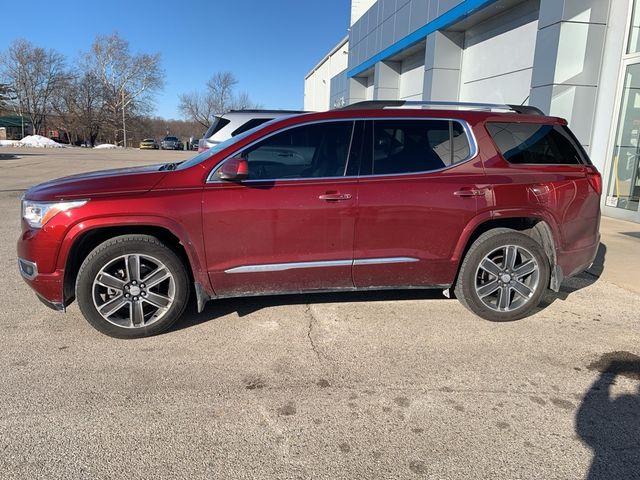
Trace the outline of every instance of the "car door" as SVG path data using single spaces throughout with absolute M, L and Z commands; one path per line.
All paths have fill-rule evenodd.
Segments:
M 290 127 L 256 142 L 235 155 L 246 159 L 249 167 L 249 177 L 240 183 L 215 180 L 215 172 L 205 187 L 203 195 L 203 229 L 208 271 L 215 293 L 220 296 L 228 296 L 330 289 L 353 289 L 353 283 L 351 275 L 357 179 L 351 172 L 354 167 L 348 158 L 355 121 L 325 121 Z
M 364 161 L 358 189 L 358 213 L 355 235 L 353 276 L 356 287 L 361 288 L 441 286 L 450 284 L 454 279 L 457 263 L 452 261 L 454 248 L 464 228 L 475 215 L 481 202 L 485 204 L 490 195 L 481 161 L 476 156 L 476 149 L 469 126 L 460 122 L 443 119 L 381 119 L 368 122 L 370 141 L 364 142 L 369 150 L 362 157 L 371 159 L 367 166 Z

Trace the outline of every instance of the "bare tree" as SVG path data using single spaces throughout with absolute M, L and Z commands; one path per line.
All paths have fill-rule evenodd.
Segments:
M 52 96 L 64 78 L 64 57 L 54 50 L 35 47 L 27 40 L 20 39 L 13 42 L 9 47 L 7 52 L 2 58 L 0 64 L 2 77 L 10 84 L 15 96 L 15 102 L 14 109 L 21 115 L 29 116 L 35 133 L 40 133 L 47 114 Z
M 9 102 L 14 99 L 12 92 L 11 85 L 7 84 L 0 83 L 0 111 L 6 108 Z
M 192 120 L 207 128 L 211 123 L 216 112 L 212 104 L 206 94 L 197 91 L 186 94 L 179 94 L 179 110 L 185 118 Z
M 119 138 L 118 132 L 122 131 L 123 143 L 126 147 L 126 119 L 135 115 L 147 113 L 151 110 L 153 96 L 164 87 L 164 73 L 161 66 L 159 53 L 151 54 L 132 54 L 127 41 L 115 33 L 109 36 L 98 36 L 92 46 L 91 51 L 86 57 L 89 72 L 100 80 L 105 108 L 106 117 L 108 122 L 113 129 L 115 140 Z
M 60 91 L 52 103 L 53 109 L 58 116 L 63 127 L 77 139 L 88 141 L 92 147 L 104 126 L 105 114 L 105 108 L 102 85 L 99 78 L 91 71 L 85 71 L 81 68 L 68 76 Z
M 207 128 L 213 121 L 215 115 L 219 115 L 235 109 L 259 108 L 259 106 L 251 101 L 247 93 L 235 94 L 234 89 L 238 82 L 234 75 L 230 72 L 217 72 L 206 82 L 206 89 L 204 92 L 196 91 L 189 93 L 179 95 L 179 109 L 183 116 L 189 120 L 196 122 Z

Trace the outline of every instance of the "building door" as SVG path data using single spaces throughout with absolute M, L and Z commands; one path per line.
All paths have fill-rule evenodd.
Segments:
M 604 201 L 604 213 L 627 220 L 640 222 L 640 214 L 639 210 L 640 202 L 640 0 L 634 0 L 630 8 L 629 28 L 623 59 L 617 107 L 618 116 L 617 121 L 613 126 L 612 139 L 610 145 L 609 178 Z
M 636 216 L 636 220 L 640 220 L 638 213 L 640 202 L 640 63 L 625 65 L 624 80 L 617 127 L 614 139 L 613 154 L 609 184 L 607 189 L 606 206 L 633 212 Z

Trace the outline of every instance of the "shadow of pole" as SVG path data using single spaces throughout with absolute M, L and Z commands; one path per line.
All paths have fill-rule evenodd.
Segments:
M 576 430 L 582 441 L 592 449 L 594 457 L 587 477 L 588 480 L 611 480 L 616 479 L 625 480 L 640 479 L 640 382 L 637 393 L 620 395 L 614 398 L 611 391 L 611 387 L 620 375 L 640 380 L 640 357 L 624 352 L 616 352 L 611 360 L 607 360 L 605 364 L 597 367 L 602 372 L 586 394 L 576 415 Z M 615 360 L 616 354 L 626 354 L 624 360 Z

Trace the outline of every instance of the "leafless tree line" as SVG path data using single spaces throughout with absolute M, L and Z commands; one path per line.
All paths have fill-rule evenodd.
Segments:
M 68 68 L 65 57 L 54 50 L 33 46 L 29 41 L 21 39 L 14 41 L 0 58 L 0 78 L 11 90 L 11 95 L 7 103 L 16 114 L 27 116 L 30 120 L 35 133 L 42 133 L 47 116 L 55 116 L 57 121 L 55 126 L 67 131 L 69 138 L 83 139 L 93 144 L 100 135 L 116 143 L 124 143 L 127 121 L 152 112 L 154 95 L 163 88 L 164 77 L 159 54 L 132 54 L 128 42 L 116 34 L 107 36 L 97 36 L 88 52 L 81 53 Z
M 127 41 L 115 33 L 107 36 L 97 36 L 89 50 L 81 53 L 69 65 L 66 58 L 55 50 L 38 47 L 23 39 L 13 41 L 5 52 L 0 52 L 0 110 L 9 110 L 18 115 L 28 117 L 36 134 L 43 134 L 46 127 L 64 130 L 71 141 L 85 141 L 92 145 L 99 139 L 110 143 L 127 144 L 127 131 L 130 140 L 153 135 L 162 130 L 168 130 L 169 123 L 180 130 L 190 127 L 193 135 L 206 131 L 215 116 L 233 109 L 258 108 L 245 93 L 236 94 L 235 89 L 238 82 L 231 72 L 216 73 L 208 81 L 204 90 L 179 95 L 179 109 L 186 121 L 173 121 L 151 118 L 155 96 L 164 86 L 164 74 L 159 53 L 132 53 Z M 146 126 L 154 131 L 145 134 L 140 132 Z M 47 125 L 47 119 L 55 119 L 55 125 Z
M 222 114 L 234 109 L 237 110 L 255 108 L 260 108 L 260 105 L 252 102 L 246 92 L 235 94 L 235 86 L 239 83 L 231 72 L 226 71 L 216 73 L 207 81 L 205 91 L 196 91 L 189 93 L 179 95 L 179 109 L 184 118 L 198 123 L 203 126 L 205 130 L 211 125 L 216 115 Z

